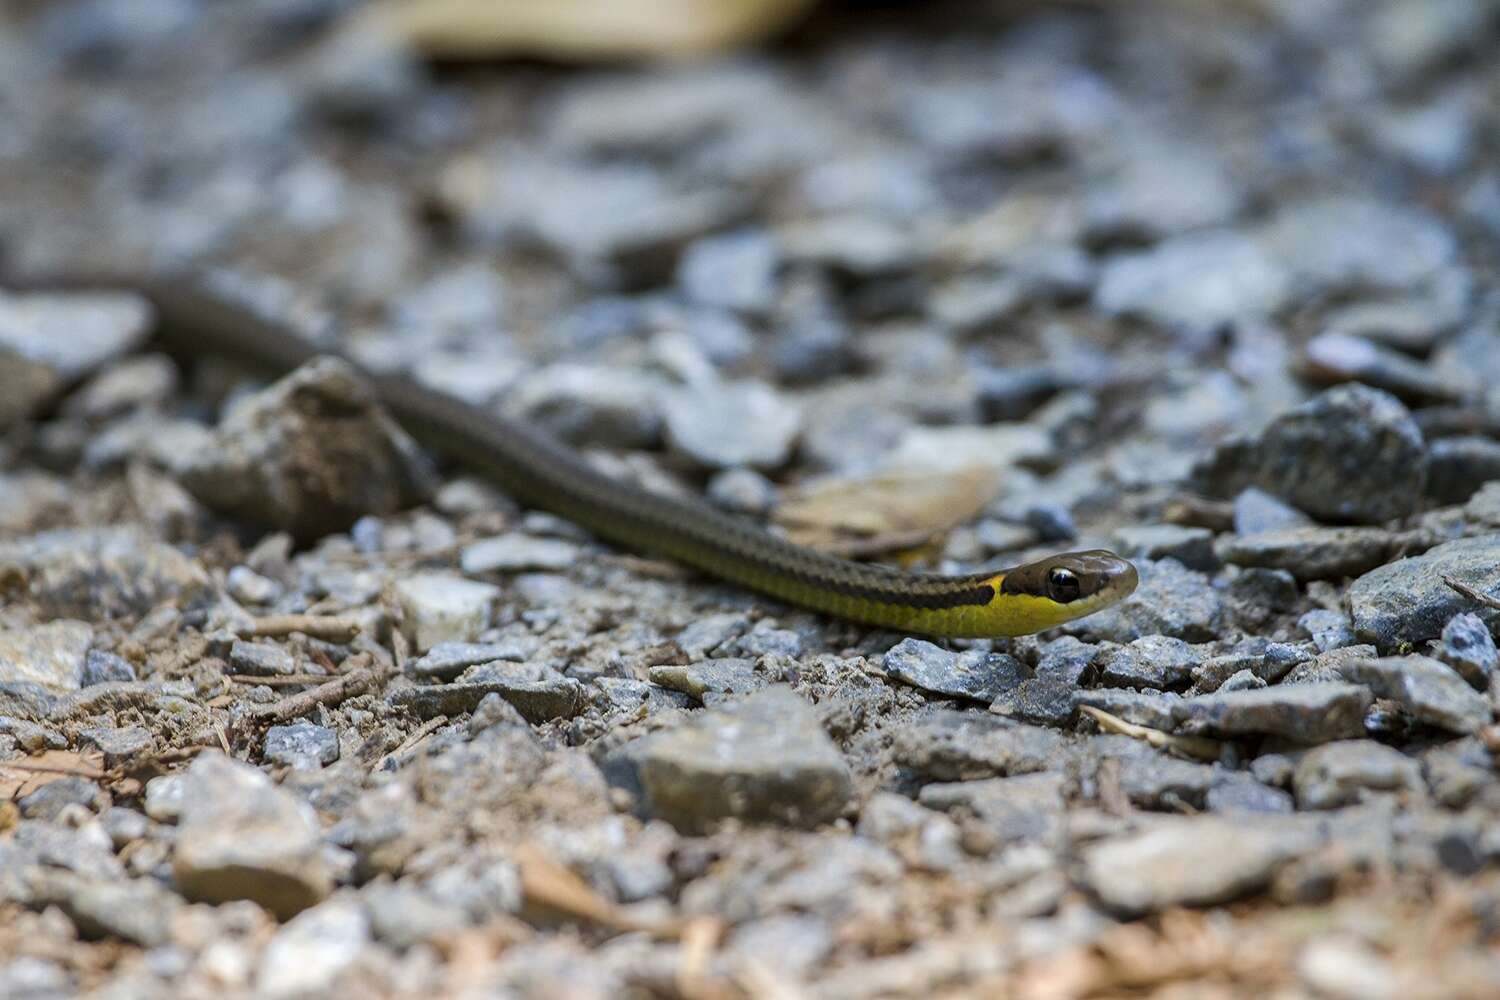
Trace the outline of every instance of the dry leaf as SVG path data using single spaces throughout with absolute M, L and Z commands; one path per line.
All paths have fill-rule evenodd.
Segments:
M 387 0 L 359 11 L 349 29 L 354 32 L 373 30 L 429 57 L 450 59 L 528 56 L 573 61 L 691 57 L 759 42 L 788 27 L 810 9 L 815 0 Z
M 69 750 L 49 750 L 20 760 L 0 762 L 0 799 L 14 799 L 22 797 L 54 781 L 76 776 L 99 780 L 103 778 L 102 755 L 96 751 L 83 753 Z
M 995 495 L 999 481 L 993 469 L 974 467 L 949 474 L 919 473 L 888 473 L 864 478 L 832 479 L 811 484 L 782 501 L 776 512 L 776 519 L 791 540 L 827 552 L 849 556 L 871 555 L 917 547 L 930 542 L 978 515 Z
M 1103 731 L 1126 736 L 1143 741 L 1154 747 L 1176 753 L 1185 758 L 1212 762 L 1219 759 L 1222 747 L 1218 741 L 1202 737 L 1181 736 L 1128 722 L 1110 713 L 1092 706 L 1080 706 L 1080 710 L 1095 720 Z

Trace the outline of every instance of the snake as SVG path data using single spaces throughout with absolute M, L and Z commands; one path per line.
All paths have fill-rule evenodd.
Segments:
M 308 340 L 287 324 L 266 316 L 194 276 L 66 276 L 13 278 L 1 283 L 25 291 L 111 287 L 140 294 L 155 308 L 157 334 L 169 349 L 187 357 L 214 355 L 274 374 L 287 373 L 322 355 L 334 353 L 369 381 L 381 403 L 415 440 L 487 480 L 521 504 L 557 514 L 620 546 L 674 560 L 708 575 L 840 619 L 896 631 L 940 637 L 971 638 L 1017 636 L 1048 630 L 1119 603 L 1136 589 L 1139 573 L 1129 561 L 1103 549 L 1060 553 L 1013 567 L 956 575 L 913 572 L 833 556 L 782 538 L 753 522 L 694 499 L 665 496 L 606 475 L 544 429 L 426 387 L 410 377 L 368 370 L 349 357 Z

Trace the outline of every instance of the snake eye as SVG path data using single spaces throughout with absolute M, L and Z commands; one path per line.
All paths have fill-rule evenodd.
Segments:
M 1078 576 L 1071 571 L 1060 567 L 1055 567 L 1049 571 L 1047 581 L 1049 596 L 1054 600 L 1060 603 L 1068 603 L 1079 598 L 1081 591 L 1081 586 Z

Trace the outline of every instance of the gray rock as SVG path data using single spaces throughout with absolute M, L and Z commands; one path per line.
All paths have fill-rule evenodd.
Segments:
M 766 515 L 777 503 L 777 487 L 762 474 L 750 469 L 736 468 L 717 472 L 710 480 L 706 488 L 706 494 L 709 500 L 719 507 L 732 512 L 756 516 Z
M 1465 502 L 1488 482 L 1500 479 L 1500 443 L 1488 437 L 1472 435 L 1457 437 L 1441 438 L 1431 442 L 1428 451 L 1429 475 L 1427 489 L 1428 495 L 1440 504 L 1455 504 Z
M 505 405 L 507 412 L 539 424 L 567 442 L 594 447 L 651 448 L 659 444 L 663 426 L 660 399 L 668 387 L 660 377 L 632 370 L 580 364 L 552 364 L 523 378 L 506 394 Z
M 816 382 L 847 372 L 855 359 L 854 339 L 848 325 L 835 317 L 824 315 L 814 315 L 790 321 L 775 333 L 770 346 L 770 361 L 777 378 L 785 383 L 800 384 Z
M 543 663 L 516 663 L 496 660 L 471 668 L 457 681 L 448 684 L 424 685 L 393 689 L 387 697 L 388 704 L 410 710 L 419 718 L 430 719 L 442 715 L 453 716 L 473 712 L 487 695 L 497 694 L 516 708 L 529 722 L 539 723 L 558 718 L 571 718 L 580 711 L 584 700 L 582 684 Z
M 1352 659 L 1340 665 L 1340 673 L 1350 681 L 1366 685 L 1380 697 L 1398 702 L 1420 720 L 1452 732 L 1466 734 L 1475 732 L 1491 721 L 1492 714 L 1487 698 L 1470 687 L 1456 671 L 1441 661 L 1419 654 L 1378 659 Z
M 1500 663 L 1500 654 L 1490 630 L 1477 615 L 1468 612 L 1453 616 L 1444 628 L 1435 652 L 1437 658 L 1450 666 L 1473 686 L 1479 689 L 1487 689 L 1491 679 Z
M 484 643 L 444 642 L 434 645 L 422 657 L 407 662 L 405 670 L 409 675 L 420 678 L 449 679 L 456 677 L 469 667 L 498 660 L 525 662 L 535 655 L 541 647 L 541 640 L 529 635 L 517 634 L 497 641 Z
M 1049 434 L 1034 425 L 1013 423 L 983 426 L 912 427 L 901 433 L 890 452 L 882 460 L 883 467 L 894 471 L 952 473 L 975 467 L 984 467 L 1003 472 L 1016 466 L 1049 467 L 1056 463 L 1057 447 Z
M 229 664 L 236 673 L 261 676 L 291 675 L 297 671 L 297 661 L 288 649 L 276 643 L 238 640 L 232 644 L 229 654 Z
M 1205 806 L 1211 812 L 1219 814 L 1286 814 L 1294 811 L 1295 803 L 1293 796 L 1287 792 L 1254 780 L 1235 780 L 1231 781 L 1219 781 L 1210 786 L 1205 798 Z
M 80 688 L 88 650 L 94 634 L 92 626 L 82 621 L 56 621 L 19 629 L 0 629 L 0 683 L 26 682 L 40 685 L 52 691 L 74 691 Z
M 1032 843 L 1056 844 L 1064 828 L 1066 779 L 1060 774 L 1039 773 L 950 783 L 937 782 L 924 785 L 919 794 L 919 802 L 928 808 L 951 813 L 968 813 L 984 824 L 1001 844 Z
M 81 777 L 64 776 L 51 781 L 16 801 L 23 818 L 52 821 L 58 819 L 60 813 L 69 805 L 80 806 L 91 812 L 99 812 L 107 802 L 97 782 Z
M 333 989 L 340 975 L 356 961 L 368 945 L 371 937 L 370 921 L 363 906 L 353 900 L 341 898 L 328 901 L 298 914 L 278 930 L 262 952 L 255 973 L 256 992 L 269 998 L 288 998 L 324 994 Z
M 536 538 L 521 534 L 509 534 L 484 539 L 465 546 L 460 555 L 460 566 L 464 573 L 475 574 L 494 572 L 512 573 L 533 570 L 561 570 L 572 566 L 579 554 L 578 546 L 560 539 Z
M 148 537 L 144 532 L 130 526 L 50 531 L 0 545 L 0 568 L 18 572 L 31 599 L 38 604 L 39 612 L 51 618 L 74 617 L 92 619 L 142 616 L 158 605 L 174 601 L 183 607 L 205 600 L 211 593 L 210 581 L 202 566 L 173 548 Z
M 1300 617 L 1297 626 L 1309 634 L 1319 652 L 1355 645 L 1358 641 L 1348 616 L 1339 612 L 1323 609 L 1313 609 Z
M 141 879 L 125 882 L 110 882 L 81 878 L 75 875 L 43 869 L 35 873 L 31 881 L 34 906 L 55 905 L 65 912 L 85 939 L 116 938 L 147 948 L 152 948 L 169 943 L 173 918 L 185 906 L 180 899 L 150 879 Z
M 678 264 L 677 281 L 689 299 L 705 305 L 757 314 L 765 313 L 774 306 L 777 294 L 777 271 L 780 265 L 780 250 L 773 236 L 762 231 L 741 231 L 705 237 L 688 246 Z
M 324 857 L 318 823 L 310 807 L 276 786 L 258 770 L 212 752 L 198 756 L 183 775 L 178 838 L 173 859 L 173 877 L 178 890 L 189 899 L 216 904 L 243 898 L 253 900 L 285 920 L 327 897 L 333 883 Z M 148 814 L 152 813 L 148 787 Z
M 1365 339 L 1336 333 L 1326 333 L 1311 339 L 1303 349 L 1301 371 L 1308 380 L 1322 384 L 1356 382 L 1385 391 L 1413 405 L 1436 402 L 1452 402 L 1458 394 L 1437 377 L 1429 366 L 1393 349 L 1375 344 Z
M 1292 289 L 1289 275 L 1279 261 L 1249 237 L 1231 230 L 1192 233 L 1172 238 L 1146 250 L 1120 253 L 1105 259 L 1094 296 L 1095 307 L 1109 315 L 1139 316 L 1167 327 L 1197 331 L 1212 330 L 1232 321 L 1272 315 L 1284 305 Z
M 64 294 L 0 294 L 0 351 L 42 365 L 56 374 L 61 381 L 72 382 L 139 348 L 148 336 L 153 317 L 149 303 L 131 292 L 72 292 Z
M 339 736 L 334 730 L 306 722 L 298 722 L 290 725 L 274 726 L 267 730 L 263 746 L 263 756 L 268 761 L 301 770 L 308 770 L 333 763 L 339 759 Z
M 275 602 L 284 591 L 281 584 L 258 573 L 246 566 L 240 565 L 231 568 L 226 577 L 226 587 L 231 597 L 242 604 L 254 606 L 267 606 Z
M 771 682 L 766 675 L 757 672 L 755 661 L 747 658 L 714 658 L 683 665 L 666 664 L 650 667 L 649 674 L 650 683 L 688 695 L 704 703 L 722 700 L 722 696 L 736 694 L 748 694 L 767 686 Z
M 79 686 L 84 688 L 103 683 L 118 682 L 132 682 L 136 680 L 136 673 L 132 664 L 116 654 L 104 650 L 90 649 L 85 657 L 83 667 L 79 677 Z
M 1092 675 L 1099 647 L 1084 643 L 1072 636 L 1064 636 L 1042 647 L 1033 677 L 1020 681 L 1014 689 L 1001 695 L 990 707 L 991 712 L 1025 723 L 1064 727 L 1071 721 L 1075 712 L 1074 696 Z
M 95 376 L 65 401 L 64 408 L 66 413 L 92 420 L 101 420 L 147 406 L 159 406 L 177 391 L 179 380 L 178 369 L 171 359 L 163 355 L 152 354 L 126 359 Z
M 1322 684 L 1279 684 L 1256 690 L 1245 690 L 1186 698 L 1173 705 L 1173 715 L 1181 732 L 1231 738 L 1254 735 L 1278 736 L 1293 742 L 1310 745 L 1363 735 L 1365 713 L 1373 700 L 1371 692 L 1357 684 L 1326 683 Z
M 1199 694 L 1218 690 L 1234 675 L 1247 671 L 1261 682 L 1274 683 L 1279 681 L 1300 664 L 1310 659 L 1310 654 L 1300 646 L 1269 641 L 1261 637 L 1252 637 L 1237 644 L 1232 650 L 1204 661 L 1193 673 L 1194 684 Z
M 674 448 L 701 466 L 717 470 L 736 467 L 774 468 L 786 463 L 801 426 L 800 410 L 764 384 L 751 382 L 707 384 L 677 390 L 664 401 L 667 436 Z
M 78 731 L 79 744 L 95 747 L 103 753 L 105 768 L 113 768 L 151 752 L 155 749 L 155 739 L 151 731 L 141 726 L 125 726 L 121 727 L 96 727 Z
M 92 821 L 75 825 L 39 820 L 23 820 L 12 828 L 10 844 L 33 863 L 74 873 L 89 880 L 118 881 L 125 878 L 125 870 L 114 854 L 112 841 L 100 825 Z
M 204 446 L 180 457 L 175 467 L 179 481 L 205 505 L 220 511 L 285 530 L 308 541 L 350 527 L 360 516 L 390 514 L 422 501 L 436 489 L 432 469 L 415 444 L 379 406 L 372 388 L 345 362 L 321 357 L 233 407 Z
M 1217 638 L 1227 627 L 1227 614 L 1222 597 L 1204 574 L 1188 569 L 1171 558 L 1155 562 L 1142 560 L 1136 563 L 1141 580 L 1135 592 L 1120 603 L 1064 627 L 1066 631 L 1083 636 L 1127 643 L 1144 636 L 1159 635 L 1181 639 L 1188 642 L 1203 642 Z
M 944 649 L 924 640 L 907 638 L 885 653 L 883 667 L 889 676 L 934 693 L 989 703 L 1015 687 L 1029 675 L 1027 669 L 1010 654 L 988 652 L 976 649 L 959 652 Z
M 1163 635 L 1148 635 L 1132 641 L 1126 646 L 1108 649 L 1101 654 L 1096 663 L 1101 681 L 1116 686 L 1159 690 L 1180 689 L 1190 684 L 1195 669 L 1201 661 L 1201 653 L 1182 640 Z
M 1295 830 L 1206 817 L 1155 822 L 1141 832 L 1108 840 L 1085 851 L 1078 877 L 1081 886 L 1095 895 L 1106 908 L 1122 916 L 1137 916 L 1176 906 L 1200 906 L 1229 901 L 1263 888 L 1283 864 L 1308 847 L 1308 838 Z
M 1415 645 L 1438 636 L 1446 623 L 1456 614 L 1472 610 L 1491 628 L 1500 620 L 1500 611 L 1473 608 L 1471 602 L 1443 583 L 1448 576 L 1482 593 L 1500 593 L 1500 533 L 1447 541 L 1421 555 L 1403 559 L 1378 567 L 1355 580 L 1346 595 L 1355 632 L 1359 638 L 1375 644 L 1383 653 Z
M 1334 742 L 1312 749 L 1297 763 L 1293 778 L 1294 789 L 1298 806 L 1303 809 L 1332 809 L 1360 801 L 1364 791 L 1394 791 L 1420 795 L 1425 788 L 1419 763 L 1395 749 L 1370 740 L 1347 740 Z
M 809 828 L 836 818 L 845 809 L 853 790 L 849 768 L 820 726 L 810 706 L 786 687 L 774 687 L 750 696 L 727 710 L 702 714 L 675 729 L 645 736 L 621 749 L 635 762 L 648 811 L 685 831 L 703 830 L 721 819 L 731 818 Z
M 1240 535 L 1253 535 L 1266 532 L 1310 526 L 1313 522 L 1309 517 L 1259 487 L 1250 486 L 1235 495 L 1233 507 L 1234 531 Z
M 1500 528 L 1500 483 L 1488 483 L 1470 498 L 1464 507 L 1463 513 L 1467 520 L 1479 525 L 1486 525 Z
M 1318 293 L 1364 287 L 1409 288 L 1434 274 L 1452 259 L 1456 248 L 1454 235 L 1439 221 L 1415 208 L 1385 200 L 1349 197 L 1331 197 L 1284 205 L 1256 237 L 1265 250 L 1291 271 L 1295 281 L 1307 292 Z
M 1062 735 L 1052 730 L 1010 722 L 993 716 L 967 712 L 939 710 L 919 715 L 897 731 L 892 748 L 892 758 L 899 766 L 933 781 L 965 781 L 1002 775 L 1013 775 L 1055 769 L 1068 754 L 1068 744 Z
M 1360 575 L 1384 563 L 1398 553 L 1410 550 L 1422 541 L 1409 534 L 1389 532 L 1378 528 L 1346 528 L 1300 527 L 1243 535 L 1224 535 L 1216 541 L 1215 551 L 1223 562 L 1233 565 L 1286 570 L 1300 580 L 1338 579 Z
M 1153 560 L 1172 558 L 1189 568 L 1210 573 L 1217 569 L 1219 560 L 1215 554 L 1213 533 L 1209 529 L 1169 524 L 1124 527 L 1114 534 L 1114 551 L 1126 558 L 1143 558 Z
M 739 924 L 730 932 L 726 943 L 728 952 L 739 959 L 758 965 L 773 961 L 784 974 L 803 976 L 820 967 L 837 943 L 835 933 L 828 921 L 811 915 L 785 913 L 767 916 Z
M 472 641 L 491 624 L 494 602 L 500 595 L 500 589 L 493 585 L 471 581 L 456 575 L 424 571 L 398 580 L 395 585 L 396 596 L 403 611 L 405 631 L 417 651 L 424 652 L 444 643 Z
M 1130 129 L 1107 145 L 1092 173 L 1099 175 L 1087 186 L 1083 209 L 1086 238 L 1091 242 L 1106 240 L 1155 240 L 1165 236 L 1223 223 L 1238 212 L 1244 198 L 1213 148 L 1180 137 Z
M 770 621 L 761 621 L 749 633 L 736 640 L 734 645 L 737 652 L 753 657 L 770 656 L 797 657 L 802 655 L 805 639 L 803 633 L 789 629 L 771 627 Z
M 1401 402 L 1383 392 L 1356 384 L 1332 388 L 1276 419 L 1259 436 L 1235 439 L 1220 446 L 1211 458 L 1195 467 L 1192 477 L 1196 490 L 1213 497 L 1232 497 L 1250 485 L 1259 486 L 1319 519 L 1376 524 L 1407 516 L 1415 511 L 1426 487 L 1426 448 L 1420 431 Z
M 415 945 L 450 938 L 470 926 L 471 920 L 466 910 L 447 902 L 438 900 L 406 879 L 393 884 L 380 882 L 365 887 L 361 894 L 371 929 L 375 938 L 403 951 Z
M 1087 690 L 1076 690 L 1073 694 L 1074 705 L 1098 708 L 1131 723 L 1170 732 L 1174 725 L 1172 706 L 1181 699 L 1176 695 L 1164 695 L 1159 693 L 1103 688 Z

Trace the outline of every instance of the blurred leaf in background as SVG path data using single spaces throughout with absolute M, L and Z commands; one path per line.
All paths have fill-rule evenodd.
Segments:
M 760 42 L 793 24 L 816 4 L 816 0 L 385 0 L 361 11 L 356 17 L 356 28 L 372 28 L 430 58 L 463 59 L 527 56 L 571 61 L 686 58 Z

